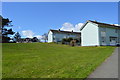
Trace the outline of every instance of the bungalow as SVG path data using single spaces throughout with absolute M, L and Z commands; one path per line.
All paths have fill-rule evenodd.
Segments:
M 48 42 L 61 42 L 63 38 L 70 38 L 70 37 L 74 39 L 76 39 L 80 41 L 80 40 L 81 36 L 80 38 L 81 34 L 80 32 L 66 31 L 61 31 L 60 29 L 58 30 L 54 30 L 50 29 L 48 33 Z
M 102 23 L 95 21 L 88 20 L 81 28 L 80 30 L 81 32 L 81 46 L 99 46 L 106 45 L 104 46 L 109 45 L 118 45 L 116 44 L 120 43 L 120 26 L 115 25 L 113 24 L 114 25 L 110 24 Z

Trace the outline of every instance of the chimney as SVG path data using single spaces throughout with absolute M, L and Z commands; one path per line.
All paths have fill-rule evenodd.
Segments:
M 72 31 L 73 33 L 73 30 Z
M 60 32 L 60 29 L 59 30 Z

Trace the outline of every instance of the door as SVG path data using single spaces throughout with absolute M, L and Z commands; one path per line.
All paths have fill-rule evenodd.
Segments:
M 101 37 L 102 42 L 100 43 L 104 46 L 106 46 L 106 38 L 105 37 Z
M 106 46 L 106 36 L 105 27 L 104 29 L 103 27 L 104 31 L 101 31 L 101 44 L 104 46 Z

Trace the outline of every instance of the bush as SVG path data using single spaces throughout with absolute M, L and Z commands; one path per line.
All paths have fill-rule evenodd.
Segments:
M 64 43 L 68 40 L 65 38 L 62 39 L 62 44 L 66 44 Z
M 76 40 L 72 40 L 70 43 L 70 44 L 72 47 L 76 45 Z
M 73 39 L 74 38 L 63 38 L 62 40 L 62 44 L 66 44 L 71 42 Z
M 71 42 L 73 39 L 74 38 L 67 38 L 67 42 Z

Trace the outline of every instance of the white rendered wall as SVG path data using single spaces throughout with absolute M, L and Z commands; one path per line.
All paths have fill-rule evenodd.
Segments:
M 95 23 L 88 22 L 84 28 L 82 29 L 81 34 L 81 45 L 84 46 L 94 46 L 99 45 L 99 33 L 98 28 L 99 30 L 98 25 L 94 24 Z
M 53 42 L 53 33 L 50 31 L 49 30 L 48 37 L 48 42 Z

